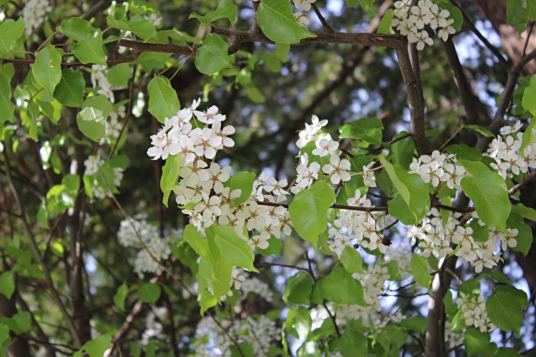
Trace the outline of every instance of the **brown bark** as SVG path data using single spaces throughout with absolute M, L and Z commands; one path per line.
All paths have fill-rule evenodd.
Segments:
M 15 335 L 12 335 L 12 340 L 7 347 L 6 352 L 7 357 L 31 357 L 30 348 L 28 343 L 26 339 L 19 338 Z M 17 294 L 13 294 L 12 299 L 8 299 L 2 294 L 0 294 L 0 317 L 12 317 L 17 314 L 17 310 L 15 304 L 14 298 Z

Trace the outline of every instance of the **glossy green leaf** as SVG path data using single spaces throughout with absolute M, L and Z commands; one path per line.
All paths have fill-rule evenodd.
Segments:
M 10 82 L 4 75 L 0 74 L 0 106 L 3 110 L 0 110 L 0 123 L 7 121 L 12 121 L 13 117 L 15 105 L 11 102 L 11 89 Z
M 536 74 L 531 77 L 530 83 L 526 88 L 524 94 L 523 93 L 522 103 L 523 107 L 527 110 L 534 116 L 536 116 Z
M 212 267 L 213 275 L 216 281 L 212 281 L 213 295 L 219 301 L 221 297 L 228 293 L 230 289 L 233 265 L 226 260 L 221 254 L 218 247 L 215 242 L 215 239 L 213 231 L 212 233 L 207 229 L 206 231 L 209 250 L 209 259 L 208 261 Z
M 0 54 L 2 57 L 10 55 L 10 47 L 13 42 L 22 36 L 25 26 L 24 18 L 20 16 L 17 21 L 10 19 L 3 20 L 0 24 Z
M 297 232 L 303 239 L 312 242 L 315 247 L 320 233 L 325 231 L 327 227 L 327 215 L 329 208 L 336 198 L 334 193 L 328 184 L 322 181 L 318 181 L 309 189 L 303 190 L 296 195 L 289 207 L 290 216 L 293 226 Z
M 112 104 L 109 102 L 108 98 L 103 95 L 97 95 L 95 96 L 89 97 L 83 102 L 82 109 L 77 115 L 77 122 L 79 130 L 86 136 L 92 140 L 98 142 L 105 134 L 106 120 L 113 108 Z
M 428 213 L 430 205 L 430 201 L 428 185 L 426 184 L 418 174 L 409 174 L 405 169 L 398 165 L 393 165 L 385 159 L 384 155 L 380 155 L 380 161 L 387 173 L 393 184 L 408 207 L 413 214 L 415 219 L 415 224 L 421 221 Z
M 389 33 L 391 29 L 391 24 L 393 19 L 394 13 L 393 9 L 388 9 L 390 10 L 387 10 L 382 18 L 378 27 L 377 33 L 385 34 L 389 34 Z
M 231 264 L 235 266 L 244 268 L 250 271 L 257 272 L 259 271 L 253 267 L 254 258 L 254 254 L 247 242 L 240 238 L 236 232 L 231 227 L 218 225 L 215 230 L 214 240 L 223 258 Z
M 125 300 L 129 292 L 129 289 L 126 283 L 123 283 L 117 290 L 113 297 L 113 300 L 115 304 L 120 310 L 125 311 Z
M 488 129 L 484 127 L 477 125 L 462 125 L 463 128 L 468 128 L 473 130 L 476 131 L 482 135 L 486 137 L 492 138 L 496 136 Z
M 161 288 L 159 285 L 152 283 L 147 283 L 142 285 L 138 288 L 137 295 L 140 300 L 147 303 L 153 304 L 157 301 L 161 294 Z
M 362 274 L 364 273 L 362 267 L 363 265 L 362 258 L 359 252 L 351 246 L 347 245 L 344 249 L 341 258 L 341 262 L 344 268 L 350 273 L 357 273 Z
M 497 346 L 495 343 L 491 343 L 491 337 L 489 333 L 482 333 L 479 329 L 475 328 L 469 328 L 464 334 L 463 343 L 465 347 L 468 356 L 495 356 L 497 350 Z
M 299 306 L 289 311 L 286 323 L 285 324 L 288 333 L 294 336 L 299 339 L 306 339 L 311 329 L 312 324 L 312 320 L 309 312 L 304 306 Z
M 159 77 L 154 77 L 149 83 L 147 87 L 149 92 L 149 105 L 148 109 L 150 113 L 156 117 L 159 122 L 164 123 L 164 118 L 170 118 L 176 115 L 181 108 L 177 93 L 172 87 L 168 79 L 161 76 Z
M 204 40 L 203 45 L 197 52 L 195 59 L 195 66 L 201 73 L 208 74 L 216 73 L 225 68 L 231 68 L 232 66 L 229 60 L 227 44 L 223 39 L 216 34 L 211 34 Z
M 450 153 L 456 155 L 456 159 L 460 161 L 462 159 L 470 161 L 478 162 L 482 159 L 482 155 L 481 151 L 477 148 L 468 146 L 467 144 L 453 144 L 455 145 L 450 145 L 445 149 Z
M 96 29 L 87 21 L 80 18 L 74 17 L 61 24 L 58 30 L 70 38 L 76 40 L 77 42 L 72 49 L 73 54 L 84 64 L 92 63 L 99 64 L 106 64 L 106 60 L 103 48 L 102 30 Z
M 253 183 L 256 175 L 253 173 L 244 171 L 233 175 L 224 183 L 224 187 L 230 187 L 230 192 L 238 189 L 242 190 L 240 196 L 233 200 L 231 207 L 234 207 L 239 204 L 243 203 L 250 199 L 253 187 Z
M 483 163 L 479 161 L 472 161 L 464 160 L 462 159 L 457 162 L 459 165 L 464 167 L 464 168 L 469 174 L 473 175 L 478 172 L 481 171 L 490 171 L 490 169 Z
M 49 45 L 41 49 L 36 56 L 34 65 L 32 66 L 32 70 L 35 80 L 51 95 L 53 94 L 57 84 L 59 83 L 62 77 L 61 62 L 61 56 L 58 50 L 53 46 Z
M 1 274 L 0 275 L 0 293 L 4 295 L 7 299 L 10 299 L 15 290 L 15 283 L 13 275 L 13 272 L 9 271 L 7 271 Z
M 316 37 L 316 35 L 312 34 L 304 27 L 299 24 L 293 14 L 289 1 L 285 0 L 262 0 L 257 10 L 257 21 L 263 33 L 271 40 L 277 43 L 289 44 L 293 43 L 297 43 L 302 39 Z
M 100 336 L 93 340 L 86 342 L 82 348 L 84 350 L 89 354 L 89 357 L 103 357 L 106 350 L 110 349 L 111 345 L 112 337 L 110 334 L 105 334 Z
M 203 16 L 196 13 L 192 13 L 189 18 L 195 18 L 205 25 L 209 25 L 210 23 L 219 19 L 225 18 L 229 19 L 231 25 L 234 24 L 235 19 L 237 15 L 237 6 L 229 0 L 219 0 L 217 10 L 208 12 L 207 14 Z
M 374 118 L 369 119 L 363 118 L 361 119 L 344 124 L 340 129 L 340 138 L 353 138 L 362 140 L 370 144 L 381 145 L 382 137 L 383 125 L 380 119 Z
M 196 252 L 200 256 L 206 260 L 208 256 L 208 244 L 204 241 L 196 227 L 189 223 L 184 230 L 183 236 L 186 241 Z
M 359 281 L 353 278 L 351 274 L 341 267 L 340 267 L 328 275 L 322 283 L 324 298 L 336 303 L 347 304 L 356 304 L 362 306 L 368 306 L 364 299 L 363 285 Z
M 80 72 L 70 69 L 63 69 L 62 72 L 62 76 L 60 81 L 56 87 L 54 93 L 54 97 L 62 104 L 67 106 L 76 107 L 81 107 L 84 100 L 84 95 L 83 93 L 85 85 L 85 81 L 82 74 Z
M 390 152 L 389 154 L 390 162 L 401 166 L 409 170 L 409 167 L 413 160 L 413 155 L 415 151 L 415 145 L 412 137 L 409 136 L 401 140 L 399 140 L 394 143 L 390 145 Z M 407 132 L 401 132 L 392 139 L 394 140 L 404 135 L 408 133 Z
M 417 254 L 413 254 L 410 263 L 413 275 L 416 282 L 423 287 L 428 288 L 431 282 L 431 276 L 428 269 L 429 269 L 425 259 L 421 256 Z
M 465 177 L 461 182 L 461 186 L 465 193 L 474 203 L 475 207 L 480 219 L 489 226 L 495 227 L 504 232 L 506 229 L 506 221 L 510 213 L 510 203 L 506 184 L 502 177 L 496 173 L 491 171 L 480 171 L 475 173 L 472 177 Z
M 500 290 L 487 299 L 486 304 L 486 311 L 491 321 L 500 328 L 505 331 L 511 331 L 516 332 L 519 337 L 520 328 L 523 322 L 523 311 L 527 305 L 527 298 L 524 292 L 511 287 L 512 290 L 508 291 Z
M 162 169 L 162 174 L 160 182 L 160 186 L 162 190 L 163 194 L 163 203 L 167 208 L 170 194 L 178 183 L 179 172 L 180 168 L 180 155 L 174 155 L 168 157 L 165 164 Z
M 304 272 L 300 272 L 289 278 L 283 296 L 283 301 L 288 304 L 290 303 L 306 305 L 310 305 L 310 298 L 313 288 L 313 282 L 312 278 L 308 273 Z

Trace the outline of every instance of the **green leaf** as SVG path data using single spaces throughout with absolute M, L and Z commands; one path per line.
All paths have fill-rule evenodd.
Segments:
M 11 340 L 10 335 L 10 331 L 8 327 L 6 325 L 0 324 L 0 346 L 1 346 L 3 346 L 5 342 L 7 342 Z M 0 352 L 2 351 L 1 347 L 0 348 Z
M 11 330 L 17 334 L 23 334 L 31 329 L 32 318 L 30 312 L 25 312 L 21 313 L 18 313 L 11 318 L 5 317 L 0 318 L 0 323 L 8 326 L 10 330 Z
M 469 328 L 464 334 L 463 343 L 466 348 L 466 351 L 469 356 L 494 356 L 497 352 L 497 346 L 495 343 L 491 343 L 491 337 L 489 333 L 482 333 L 479 329 L 475 328 Z
M 406 343 L 408 336 L 407 332 L 398 326 L 394 325 L 389 325 L 382 329 L 382 330 L 377 337 L 377 341 L 386 351 L 385 356 L 391 356 L 398 355 L 398 350 Z
M 507 221 L 507 226 L 510 228 L 514 228 L 518 230 L 518 234 L 514 238 L 517 242 L 516 246 L 511 249 L 523 253 L 526 257 L 531 248 L 533 241 L 533 236 L 531 228 L 526 224 L 525 225 L 523 217 L 516 213 L 511 213 Z
M 534 208 L 528 207 L 522 204 L 523 203 L 519 203 L 515 205 L 513 205 L 511 209 L 512 213 L 516 213 L 527 219 L 529 219 L 535 222 L 536 222 L 536 211 Z
M 456 31 L 460 30 L 463 24 L 463 14 L 461 10 L 457 6 L 449 4 L 447 1 L 442 1 L 440 5 L 441 7 L 449 11 L 450 12 L 449 19 L 454 19 L 454 22 L 449 26 L 452 26 Z
M 406 330 L 410 330 L 415 331 L 423 335 L 424 335 L 427 329 L 427 319 L 423 317 L 419 316 L 415 316 L 411 317 L 408 317 L 401 321 L 400 325 L 406 329 Z
M 431 280 L 431 276 L 428 270 L 428 266 L 425 259 L 421 256 L 417 254 L 413 254 L 413 256 L 410 263 L 412 271 L 414 277 L 416 282 L 420 285 L 426 288 L 430 287 Z
M 269 245 L 269 247 L 265 249 L 261 249 L 257 247 L 256 246 L 256 251 L 260 254 L 264 256 L 267 256 L 276 255 L 280 257 L 280 253 L 282 250 L 282 240 L 277 238 L 276 237 L 272 235 L 268 241 Z
M 344 268 L 350 273 L 357 273 L 362 274 L 364 273 L 362 267 L 363 264 L 361 255 L 358 251 L 349 245 L 344 248 L 341 258 L 341 262 Z
M 208 259 L 208 246 L 201 236 L 197 229 L 192 224 L 188 224 L 184 230 L 183 237 L 188 243 L 195 251 L 198 255 L 205 259 Z
M 351 274 L 341 267 L 340 267 L 328 275 L 322 283 L 323 293 L 325 298 L 336 303 L 347 304 L 356 304 L 362 306 L 368 306 L 364 299 L 363 285 L 359 281 L 353 278 Z
M 11 121 L 14 114 L 14 110 L 15 106 L 11 101 L 11 88 L 10 81 L 2 74 L 0 74 L 0 108 L 3 108 L 0 111 L 0 124 L 6 121 Z
M 168 157 L 165 164 L 162 169 L 162 174 L 160 182 L 160 186 L 162 190 L 163 194 L 163 203 L 167 208 L 170 194 L 178 183 L 178 180 L 180 168 L 180 155 L 174 155 Z
M 519 36 L 526 30 L 528 21 L 528 9 L 522 6 L 522 0 L 507 0 L 506 13 L 507 16 L 506 21 L 507 24 L 514 27 L 518 29 Z
M 487 299 L 486 304 L 486 311 L 491 321 L 500 328 L 505 331 L 514 331 L 519 336 L 521 326 L 523 322 L 523 311 L 527 305 L 527 299 L 526 294 L 522 291 L 511 287 L 511 291 L 500 290 Z
M 254 254 L 247 242 L 240 238 L 236 232 L 231 227 L 218 225 L 215 230 L 214 240 L 223 258 L 233 265 L 244 268 L 250 271 L 257 272 L 259 271 L 253 266 Z
M 83 102 L 82 109 L 77 115 L 77 122 L 79 130 L 86 136 L 92 140 L 98 142 L 105 134 L 106 120 L 113 108 L 112 104 L 109 102 L 108 98 L 103 95 L 97 95 L 95 96 L 89 97 Z
M 161 292 L 161 289 L 159 285 L 151 283 L 147 283 L 140 286 L 137 292 L 137 295 L 140 300 L 147 303 L 153 304 L 157 301 L 160 296 Z
M 208 12 L 205 16 L 200 15 L 196 13 L 192 13 L 189 17 L 189 19 L 194 18 L 198 19 L 202 24 L 208 25 L 213 22 L 219 19 L 225 18 L 229 19 L 231 25 L 234 24 L 235 19 L 237 15 L 237 6 L 228 0 L 219 0 L 217 10 Z
M 522 102 L 522 106 L 527 110 L 534 116 L 536 116 L 536 75 L 532 75 L 529 85 L 527 86 L 523 95 Z
M 363 118 L 358 120 L 344 124 L 340 129 L 340 138 L 352 138 L 359 139 L 371 144 L 381 145 L 383 125 L 380 119 L 374 118 L 369 119 Z
M 49 45 L 39 51 L 36 56 L 34 65 L 32 67 L 32 71 L 36 81 L 52 96 L 55 88 L 62 78 L 61 63 L 61 56 L 58 50 L 53 46 Z
M 506 232 L 506 221 L 510 213 L 510 203 L 506 184 L 502 177 L 496 173 L 491 171 L 478 171 L 471 177 L 465 177 L 461 182 L 461 187 L 467 195 L 474 203 L 475 207 L 480 219 L 489 226 L 496 227 L 502 232 Z
M 496 356 L 499 357 L 522 357 L 522 355 L 518 353 L 516 349 L 512 348 L 500 347 L 502 348 L 499 348 L 497 353 Z
M 486 137 L 492 138 L 496 136 L 488 129 L 484 127 L 477 125 L 462 125 L 463 128 L 467 128 L 476 131 L 482 135 Z
M 479 161 L 458 160 L 458 164 L 464 167 L 464 168 L 469 174 L 473 175 L 478 172 L 481 171 L 490 171 L 490 169 L 483 163 Z
M 310 297 L 312 292 L 313 286 L 313 282 L 312 278 L 308 273 L 304 272 L 300 272 L 289 278 L 283 296 L 283 301 L 288 304 L 290 303 L 306 305 L 310 305 Z
M 13 272 L 9 271 L 7 271 L 1 274 L 0 275 L 0 293 L 4 295 L 8 299 L 10 299 L 15 290 L 15 284 L 13 274 Z
M 115 304 L 120 310 L 125 311 L 125 300 L 129 292 L 129 289 L 126 283 L 123 283 L 117 290 L 113 297 L 113 300 Z
M 335 194 L 328 184 L 322 181 L 318 181 L 309 189 L 303 190 L 296 195 L 289 207 L 290 216 L 293 226 L 297 232 L 303 239 L 312 242 L 315 247 L 320 233 L 325 231 L 327 227 L 327 214 L 331 205 L 336 199 Z
M 102 357 L 106 351 L 111 347 L 112 336 L 109 334 L 104 334 L 93 340 L 86 342 L 82 348 L 84 350 L 89 354 L 89 357 Z
M 17 21 L 10 19 L 5 20 L 0 23 L 0 55 L 4 57 L 10 55 L 10 47 L 17 39 L 21 37 L 25 27 L 25 23 L 23 18 L 21 15 Z
M 144 19 L 143 17 L 136 15 L 131 18 L 127 23 L 129 30 L 135 34 L 143 39 L 146 39 L 156 37 L 157 35 L 156 29 L 153 23 L 150 19 Z
M 312 324 L 312 320 L 309 312 L 304 306 L 299 306 L 289 311 L 285 325 L 289 334 L 290 334 L 301 340 L 306 339 L 311 329 Z
M 231 68 L 232 66 L 229 60 L 227 44 L 223 39 L 216 34 L 211 34 L 204 40 L 203 45 L 197 52 L 195 59 L 195 66 L 201 73 L 210 74 L 218 72 L 224 68 Z
M 368 341 L 366 337 L 356 331 L 351 329 L 347 329 L 343 334 L 339 342 L 339 350 L 343 357 L 350 356 L 368 356 Z
M 164 123 L 164 119 L 176 116 L 181 107 L 176 91 L 172 88 L 168 79 L 163 77 L 154 77 L 149 83 L 147 87 L 149 92 L 149 105 L 148 109 L 151 114 L 155 116 L 160 123 Z
M 108 69 L 107 78 L 110 84 L 116 87 L 127 86 L 129 81 L 132 76 L 132 69 L 128 63 L 122 63 L 117 65 L 113 66 Z
M 215 279 L 212 283 L 213 293 L 214 297 L 219 301 L 222 297 L 230 291 L 232 271 L 233 265 L 223 258 L 215 241 L 214 228 L 212 225 L 209 229 L 206 229 L 207 239 L 209 250 L 209 257 L 208 261 L 212 268 L 212 272 Z
M 418 174 L 410 174 L 402 167 L 398 165 L 393 165 L 387 161 L 383 155 L 379 156 L 380 161 L 392 182 L 409 209 L 413 214 L 415 219 L 414 224 L 420 222 L 428 213 L 430 205 L 430 201 L 428 185 L 426 184 Z
M 394 14 L 394 13 L 393 9 L 388 9 L 390 10 L 387 10 L 382 18 L 378 27 L 377 33 L 384 34 L 389 34 L 389 33 L 391 29 L 391 25 Z
M 410 135 L 404 139 L 397 141 L 390 145 L 390 153 L 389 155 L 391 163 L 399 165 L 409 170 L 409 167 L 413 160 L 413 154 L 415 150 L 415 145 L 412 137 Z M 408 133 L 406 132 L 401 132 L 393 138 L 393 140 L 398 138 Z
M 232 208 L 239 204 L 246 202 L 250 197 L 252 192 L 254 179 L 255 179 L 255 173 L 248 172 L 244 171 L 231 176 L 228 181 L 224 182 L 224 187 L 230 187 L 230 192 L 238 189 L 242 190 L 240 196 L 234 199 L 231 208 Z
M 87 21 L 76 16 L 61 24 L 58 30 L 70 38 L 76 40 L 77 42 L 72 49 L 73 54 L 84 64 L 92 63 L 105 65 L 107 63 L 103 49 L 102 31 L 100 29 L 96 29 Z
M 54 93 L 54 97 L 62 104 L 67 106 L 76 107 L 81 107 L 84 100 L 84 96 L 83 93 L 85 85 L 85 81 L 82 74 L 74 70 L 70 69 L 63 69 L 62 72 L 62 76 L 60 81 L 56 87 Z
M 534 142 L 534 135 L 533 130 L 536 126 L 536 121 L 533 117 L 530 122 L 522 137 L 522 144 L 520 148 L 519 149 L 519 153 L 524 154 L 524 151 L 526 147 Z
M 277 43 L 289 44 L 294 43 L 298 43 L 301 39 L 315 37 L 317 35 L 312 34 L 304 27 L 299 24 L 295 18 L 290 5 L 290 2 L 286 0 L 262 0 L 257 11 L 257 21 L 263 33 L 271 40 Z
M 452 154 L 456 155 L 456 159 L 459 160 L 463 159 L 466 160 L 478 162 L 482 159 L 482 155 L 481 151 L 477 148 L 469 146 L 465 144 L 457 144 L 453 145 L 450 145 L 445 149 Z

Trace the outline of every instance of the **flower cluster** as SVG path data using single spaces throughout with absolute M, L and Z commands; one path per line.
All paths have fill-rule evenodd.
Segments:
M 264 316 L 249 316 L 243 320 L 239 321 L 233 321 L 231 326 L 228 329 L 228 334 L 234 337 L 238 343 L 245 343 L 249 344 L 253 347 L 255 356 L 267 356 L 270 348 L 275 342 L 280 340 L 281 336 L 280 328 L 276 327 L 276 322 Z M 224 335 L 215 331 L 220 331 L 218 327 L 211 318 L 205 317 L 198 323 L 195 336 L 200 342 L 196 347 L 198 356 L 215 356 L 213 355 L 231 356 L 231 341 Z M 229 321 L 224 321 L 224 325 Z M 208 335 L 209 341 L 206 340 Z
M 115 141 L 119 136 L 121 129 L 121 124 L 118 119 L 126 117 L 126 111 L 125 106 L 121 105 L 114 109 L 109 115 L 109 121 L 106 122 L 105 133 L 104 137 L 100 141 L 100 145 L 107 144 L 109 145 Z
M 529 167 L 536 168 L 536 143 L 532 142 L 525 146 L 522 153 L 520 152 L 523 142 L 523 134 L 519 131 L 522 125 L 519 120 L 512 126 L 506 126 L 501 129 L 501 134 L 492 141 L 487 151 L 487 155 L 494 159 L 495 163 L 491 163 L 491 167 L 497 171 L 504 179 L 513 177 L 513 175 L 517 175 L 528 172 Z M 532 128 L 532 134 L 536 135 L 536 128 Z
M 102 199 L 106 197 L 111 197 L 112 193 L 107 186 L 103 181 L 101 176 L 98 170 L 106 163 L 97 155 L 91 155 L 84 162 L 85 167 L 84 176 L 85 177 L 84 181 L 86 184 L 86 189 L 90 187 L 92 195 L 98 198 Z M 113 183 L 116 187 L 120 186 L 123 175 L 123 168 L 119 167 L 113 167 Z
M 460 182 L 467 175 L 464 167 L 456 165 L 456 159 L 454 155 L 441 154 L 440 152 L 436 150 L 430 155 L 421 155 L 418 159 L 414 159 L 410 167 L 410 173 L 414 173 L 419 174 L 425 183 L 431 183 L 433 187 L 437 187 L 441 184 L 445 184 L 451 189 L 461 190 Z
M 407 36 L 410 43 L 416 43 L 417 50 L 423 50 L 426 45 L 433 45 L 433 39 L 429 37 L 428 33 L 424 26 L 429 25 L 432 30 L 437 30 L 438 37 L 447 42 L 449 35 L 455 34 L 455 29 L 451 26 L 454 22 L 454 19 L 449 19 L 450 12 L 429 0 L 419 0 L 416 7 L 411 5 L 412 0 L 400 0 L 395 2 L 395 9 L 392 24 L 402 35 Z
M 380 232 L 386 227 L 394 222 L 394 218 L 382 212 L 374 212 L 347 210 L 341 210 L 335 220 L 333 225 L 328 232 L 329 236 L 328 245 L 331 250 L 340 257 L 344 248 L 348 245 L 358 244 L 368 249 L 373 251 L 377 249 L 382 253 L 386 253 L 387 246 L 384 242 L 384 237 Z M 372 206 L 370 200 L 366 198 L 366 195 L 361 196 L 360 190 L 356 190 L 354 197 L 347 199 L 348 206 L 362 207 L 367 208 Z
M 461 292 L 455 302 L 460 309 L 463 314 L 464 319 L 466 327 L 472 327 L 479 328 L 481 332 L 487 332 L 497 327 L 492 323 L 487 314 L 486 310 L 484 297 L 481 295 L 470 295 L 468 296 Z
M 230 177 L 230 166 L 222 167 L 214 162 L 209 162 L 215 157 L 217 150 L 234 146 L 234 142 L 230 137 L 236 130 L 231 126 L 223 126 L 226 116 L 218 113 L 218 108 L 214 105 L 205 112 L 196 110 L 200 103 L 198 99 L 191 106 L 181 110 L 171 118 L 166 118 L 164 127 L 155 135 L 151 136 L 153 146 L 146 153 L 154 159 L 174 157 L 180 161 L 179 181 L 174 190 L 177 204 L 183 208 L 182 212 L 188 215 L 192 224 L 200 230 L 208 227 L 215 223 L 232 227 L 238 235 L 248 243 L 252 250 L 268 248 L 270 237 L 280 238 L 281 232 L 290 234 L 290 219 L 287 208 L 280 206 L 272 206 L 262 205 L 263 202 L 282 203 L 288 193 L 284 188 L 287 184 L 286 180 L 279 181 L 263 173 L 254 181 L 251 196 L 241 199 L 242 189 L 231 189 L 227 183 Z M 197 120 L 191 121 L 194 116 Z M 251 232 L 251 238 L 247 232 Z
M 22 16 L 24 20 L 25 26 L 25 36 L 28 38 L 33 34 L 34 30 L 38 28 L 43 24 L 46 19 L 47 13 L 51 12 L 52 8 L 48 0 L 30 0 L 26 2 L 24 7 L 22 11 Z
M 157 227 L 148 223 L 145 215 L 137 215 L 136 217 L 122 221 L 117 235 L 119 240 L 120 244 L 126 247 L 134 247 L 139 249 L 134 264 L 134 270 L 142 279 L 145 273 L 159 273 L 162 267 L 157 263 L 168 259 L 171 253 L 170 246 L 171 240 L 178 235 L 174 233 L 168 237 L 161 237 Z M 144 244 L 157 261 L 155 261 L 143 247 L 139 239 L 138 234 Z

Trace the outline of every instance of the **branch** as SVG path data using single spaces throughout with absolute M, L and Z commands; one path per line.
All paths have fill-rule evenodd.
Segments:
M 453 41 L 451 36 L 447 42 L 441 41 L 447 57 L 460 97 L 464 106 L 468 121 L 471 124 L 481 125 L 483 123 L 488 124 L 491 120 L 487 114 L 481 102 L 477 98 L 469 85 L 464 69 L 461 64 Z
M 81 346 L 78 332 L 71 317 L 66 310 L 57 291 L 54 286 L 49 269 L 44 261 L 34 236 L 32 231 L 26 219 L 25 212 L 18 193 L 13 183 L 7 150 L 4 150 L 4 157 L 7 176 L 8 184 L 13 194 L 14 199 L 20 213 L 23 227 L 33 252 L 37 258 L 43 272 L 47 286 L 51 293 L 53 300 L 58 307 L 70 331 L 75 344 Z
M 137 59 L 142 52 L 135 51 L 131 56 L 116 60 L 107 60 L 106 65 L 110 66 L 133 61 Z M 68 68 L 90 66 L 94 65 L 94 63 L 70 62 L 61 62 L 60 67 Z M 36 61 L 32 59 L 0 59 L 0 64 L 9 63 L 19 63 L 32 64 Z M 158 50 L 153 52 L 159 52 Z M 122 41 L 121 39 L 118 43 Z
M 324 32 L 329 33 L 333 33 L 333 31 L 319 10 L 315 3 L 311 3 L 311 6 L 322 24 L 323 28 L 324 28 Z
M 517 192 L 524 186 L 529 182 L 535 177 L 536 177 L 536 170 L 534 170 L 519 183 L 517 184 L 508 191 L 508 195 L 511 196 L 515 194 Z

